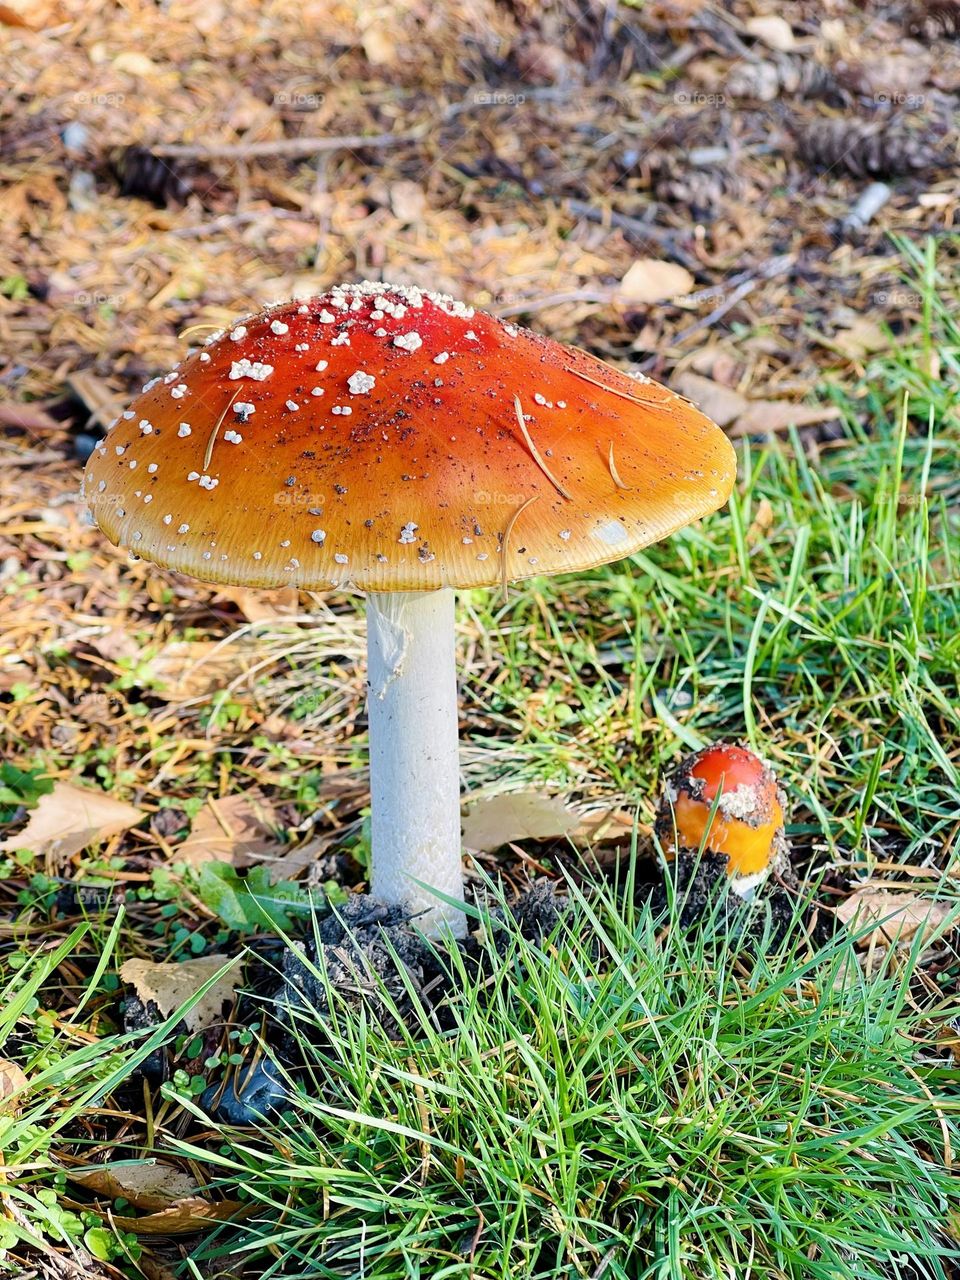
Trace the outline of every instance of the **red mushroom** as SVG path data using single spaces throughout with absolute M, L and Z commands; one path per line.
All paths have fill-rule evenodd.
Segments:
M 271 309 L 216 336 L 171 373 L 148 384 L 89 460 L 84 489 L 96 521 L 110 539 L 148 560 L 207 581 L 259 587 L 350 588 L 367 592 L 374 893 L 387 902 L 408 902 L 425 928 L 465 929 L 464 917 L 429 890 L 459 901 L 462 897 L 453 590 L 587 568 L 626 556 L 724 504 L 736 475 L 733 451 L 723 434 L 688 402 L 663 387 L 441 296 L 379 283 L 360 283 Z
M 667 779 L 656 823 L 656 833 L 668 860 L 679 851 L 697 854 L 702 848 L 725 856 L 732 889 L 746 895 L 785 856 L 784 797 L 769 766 L 751 750 L 735 745 L 716 743 L 688 756 Z

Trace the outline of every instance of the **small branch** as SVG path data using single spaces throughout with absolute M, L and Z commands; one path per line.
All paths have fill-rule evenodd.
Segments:
M 788 270 L 793 264 L 795 257 L 791 254 L 784 254 L 772 259 L 757 272 L 741 281 L 714 310 L 704 317 L 674 336 L 671 342 L 671 347 L 676 347 L 691 336 L 705 328 L 710 328 L 745 297 L 763 280 L 770 279 Z
M 622 231 L 635 243 L 646 249 L 652 244 L 657 244 L 673 259 L 695 273 L 703 273 L 703 264 L 675 243 L 686 232 L 647 224 L 641 220 L 612 210 L 608 210 L 574 199 L 568 199 L 565 204 L 570 214 L 604 226 L 614 227 Z
M 189 145 L 185 144 L 150 146 L 151 153 L 159 158 L 180 159 L 244 159 L 279 156 L 308 156 L 319 153 L 345 149 L 384 148 L 421 140 L 427 133 L 426 127 L 402 133 L 388 133 L 372 135 L 354 135 L 290 138 L 233 144 Z

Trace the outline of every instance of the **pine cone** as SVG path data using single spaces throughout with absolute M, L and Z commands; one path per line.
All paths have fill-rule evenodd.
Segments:
M 960 37 L 960 2 L 956 0 L 922 0 L 910 8 L 905 17 L 904 23 L 907 34 L 913 37 L 925 40 L 932 40 L 942 37 Z
M 730 97 L 765 102 L 773 101 L 781 96 L 793 96 L 822 99 L 838 103 L 845 101 L 846 96 L 830 69 L 812 59 L 779 55 L 754 63 L 739 63 L 732 68 L 725 84 L 725 91 Z
M 172 203 L 183 204 L 191 190 L 190 185 L 181 178 L 171 161 L 159 158 L 145 147 L 133 145 L 119 150 L 111 155 L 111 166 L 119 182 L 121 196 L 137 197 L 149 200 L 159 207 Z
M 800 158 L 813 168 L 845 172 L 856 177 L 884 177 L 907 174 L 941 166 L 946 159 L 925 133 L 887 122 L 845 118 L 818 119 L 803 126 L 795 135 Z

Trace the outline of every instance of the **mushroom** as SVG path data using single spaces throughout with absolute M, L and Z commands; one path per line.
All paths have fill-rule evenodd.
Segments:
M 656 823 L 656 834 L 669 861 L 679 852 L 697 854 L 704 849 L 726 857 L 731 890 L 747 898 L 774 867 L 786 866 L 787 846 L 784 825 L 785 799 L 769 766 L 751 750 L 737 745 L 716 743 L 687 756 L 667 779 Z
M 629 555 L 724 504 L 736 476 L 733 450 L 721 431 L 686 400 L 640 375 L 629 376 L 576 349 L 570 349 L 438 294 L 366 281 L 268 309 L 211 338 L 166 377 L 154 379 L 114 424 L 87 464 L 84 491 L 96 521 L 110 540 L 159 565 L 211 582 L 266 587 L 362 589 L 367 596 L 373 895 L 388 903 L 405 903 L 425 933 L 465 933 L 460 838 L 454 588 L 489 587 L 532 576 L 583 570 Z

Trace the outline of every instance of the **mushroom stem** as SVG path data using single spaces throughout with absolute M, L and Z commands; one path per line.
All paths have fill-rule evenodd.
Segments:
M 458 747 L 458 719 L 453 590 L 445 589 L 420 593 L 370 593 L 367 597 L 368 651 L 368 708 L 371 784 L 372 894 L 385 903 L 404 904 L 415 913 L 415 924 L 432 937 L 448 930 L 458 937 L 466 934 L 466 918 L 460 910 L 438 899 L 430 888 L 462 902 L 463 892 L 460 835 L 460 789 Z

